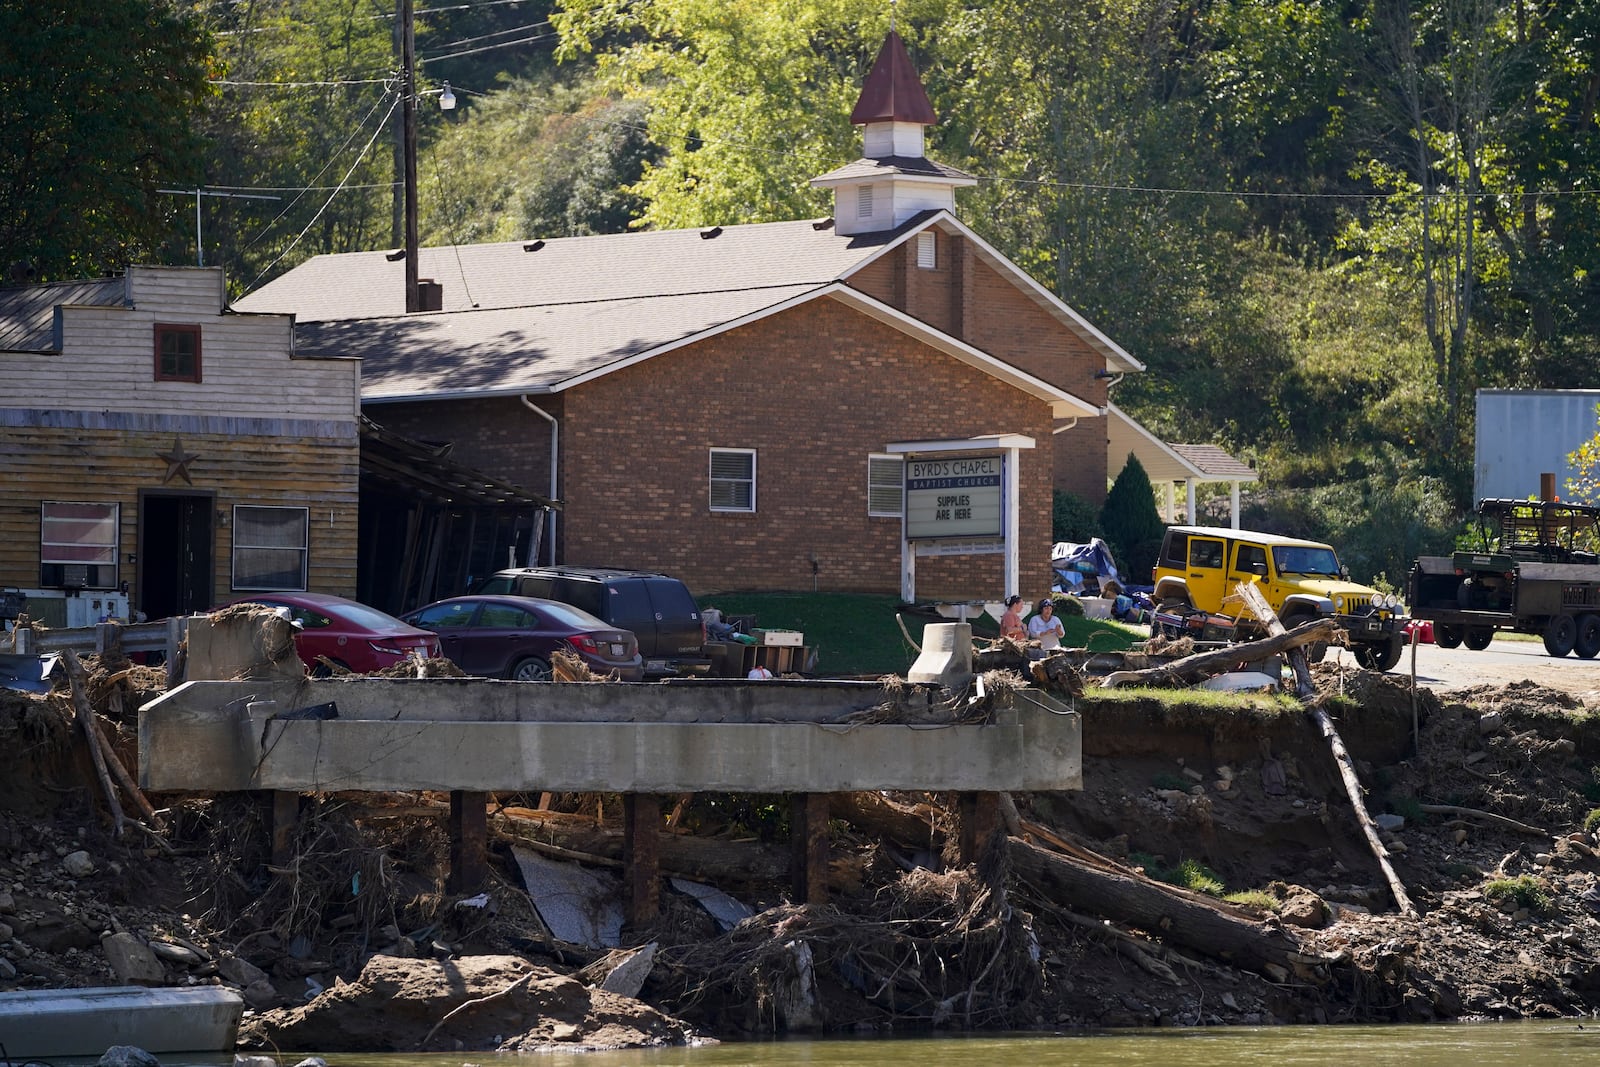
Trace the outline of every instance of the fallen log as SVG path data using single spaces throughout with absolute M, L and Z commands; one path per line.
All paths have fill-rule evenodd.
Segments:
M 1230 645 L 1224 648 L 1198 653 L 1158 667 L 1113 672 L 1101 680 L 1100 687 L 1111 688 L 1128 685 L 1171 686 L 1191 684 L 1211 676 L 1232 670 L 1241 663 L 1255 662 L 1311 644 L 1330 641 L 1338 632 L 1338 624 L 1331 619 L 1318 619 L 1260 640 Z
M 1481 819 L 1497 825 L 1536 837 L 1548 837 L 1553 836 L 1550 831 L 1503 816 L 1478 809 L 1446 804 L 1418 804 L 1419 809 L 1426 814 L 1444 814 Z
M 70 648 L 62 652 L 62 660 L 67 670 L 76 722 L 81 731 L 113 818 L 113 836 L 120 840 L 126 818 L 110 776 L 94 721 L 94 713 L 88 698 L 86 674 L 80 660 Z
M 1337 730 L 1318 699 L 1310 699 L 1314 690 L 1302 651 L 1297 648 L 1290 656 L 1297 678 L 1297 694 L 1327 740 L 1359 826 L 1393 894 L 1399 909 L 1405 916 L 1415 918 L 1417 913 L 1400 878 L 1389 861 L 1387 848 L 1382 844 L 1376 826 L 1367 811 L 1361 786 L 1351 758 Z M 1272 634 L 1284 633 L 1284 625 L 1254 584 L 1242 583 L 1237 588 L 1237 593 Z
M 1048 900 L 1079 913 L 1086 912 L 1146 931 L 1151 935 L 1282 982 L 1293 972 L 1300 946 L 1280 928 L 1270 927 L 1192 893 L 1127 872 L 1090 866 L 1015 838 L 1007 840 L 1013 873 L 1037 889 Z
M 925 848 L 937 853 L 943 848 L 945 831 L 936 821 L 936 811 L 930 806 L 906 807 L 876 792 L 832 793 L 829 804 L 831 817 L 844 820 L 861 830 L 893 841 L 908 847 Z

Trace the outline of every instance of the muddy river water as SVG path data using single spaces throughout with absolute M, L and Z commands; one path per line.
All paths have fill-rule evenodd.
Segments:
M 465 1064 L 499 1067 L 985 1067 L 1149 1067 L 1259 1064 L 1269 1067 L 1538 1067 L 1548 1064 L 1600 1064 L 1600 1021 L 1553 1020 L 1416 1026 L 1372 1026 L 1160 1029 L 1096 1034 L 803 1040 L 603 1053 L 550 1053 L 520 1056 L 468 1053 L 449 1055 L 328 1055 L 328 1067 L 460 1067 Z M 298 1055 L 281 1055 L 283 1064 L 297 1063 Z

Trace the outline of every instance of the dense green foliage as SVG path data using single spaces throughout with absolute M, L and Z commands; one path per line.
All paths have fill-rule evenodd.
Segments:
M 930 131 L 929 154 L 980 177 L 959 208 L 976 230 L 1149 367 L 1118 384 L 1115 401 L 1165 441 L 1214 442 L 1255 463 L 1262 481 L 1246 492 L 1249 523 L 1332 540 L 1358 577 L 1402 574 L 1410 553 L 1447 548 L 1471 502 L 1473 390 L 1485 387 L 1593 387 L 1600 360 L 1600 125 L 1595 117 L 1600 0 L 1111 0 L 1088 6 L 1045 0 L 474 0 L 416 9 L 421 233 L 428 244 L 817 216 L 830 202 L 808 180 L 860 154 L 847 114 L 893 16 L 942 120 Z M 401 92 L 394 6 L 335 0 L 242 0 L 224 5 L 158 0 L 71 1 L 10 11 L 0 58 L 5 202 L 0 250 L 67 276 L 146 258 L 194 262 L 193 203 L 151 191 L 195 183 L 276 200 L 208 198 L 202 205 L 205 262 L 225 264 L 233 290 L 250 289 L 310 255 L 399 243 L 396 134 Z M 435 107 L 446 78 L 462 103 L 454 112 Z M 195 161 L 190 134 L 208 138 L 209 162 Z M 1203 496 L 1199 522 L 1223 519 Z M 111 29 L 89 33 L 91 6 Z
M 1057 489 L 1053 494 L 1052 517 L 1052 543 L 1067 542 L 1085 545 L 1093 538 L 1102 536 L 1099 513 L 1091 504 L 1075 494 Z
M 185 203 L 159 191 L 164 185 L 188 186 L 204 178 L 202 144 L 193 128 L 205 98 L 209 44 L 198 22 L 159 0 L 49 0 L 40 4 L 0 3 L 0 265 L 9 281 L 73 279 L 97 275 L 137 262 L 162 259 L 173 217 L 182 215 Z
M 1165 527 L 1156 508 L 1152 485 L 1143 466 L 1135 456 L 1130 454 L 1108 493 L 1100 515 L 1100 524 L 1121 574 L 1135 584 L 1143 583 L 1151 573 L 1159 551 Z

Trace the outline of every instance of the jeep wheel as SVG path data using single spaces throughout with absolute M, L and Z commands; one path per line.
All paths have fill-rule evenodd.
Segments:
M 1372 643 L 1363 643 L 1355 646 L 1354 653 L 1357 662 L 1366 669 L 1382 672 L 1390 670 L 1399 662 L 1402 652 L 1402 643 L 1396 639 L 1382 644 Z
M 1491 643 L 1495 632 L 1492 627 L 1472 627 L 1467 629 L 1463 639 L 1466 647 L 1474 651 L 1481 651 L 1487 649 Z
M 1327 642 L 1317 642 L 1312 644 L 1301 646 L 1305 654 L 1307 665 L 1321 663 L 1327 654 Z M 1300 611 L 1281 619 L 1286 629 L 1293 629 L 1308 622 L 1314 621 L 1318 616 L 1306 611 Z
M 1544 645 L 1549 655 L 1559 658 L 1568 655 L 1574 648 L 1578 630 L 1575 620 L 1569 615 L 1559 615 L 1551 618 L 1546 627 L 1543 637 Z
M 1600 615 L 1586 613 L 1577 617 L 1575 621 L 1576 634 L 1574 644 L 1574 653 L 1584 659 L 1593 659 L 1600 651 Z
M 1459 626 L 1447 624 L 1440 624 L 1435 629 L 1435 644 L 1439 647 L 1445 649 L 1453 649 L 1460 646 L 1463 640 L 1463 630 Z

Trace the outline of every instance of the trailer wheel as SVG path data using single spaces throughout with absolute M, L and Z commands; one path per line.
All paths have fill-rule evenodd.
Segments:
M 1464 635 L 1464 643 L 1467 648 L 1474 651 L 1481 651 L 1487 649 L 1491 643 L 1495 630 L 1491 627 L 1470 627 Z
M 1438 647 L 1449 650 L 1460 646 L 1463 640 L 1463 631 L 1461 627 L 1454 625 L 1441 623 L 1435 627 L 1435 643 Z
M 1564 657 L 1574 649 L 1578 629 L 1575 620 L 1566 614 L 1551 617 L 1544 632 L 1543 641 L 1548 654 L 1554 657 Z
M 1577 617 L 1575 621 L 1576 632 L 1574 650 L 1577 656 L 1586 659 L 1593 659 L 1600 651 L 1600 615 L 1586 613 Z

